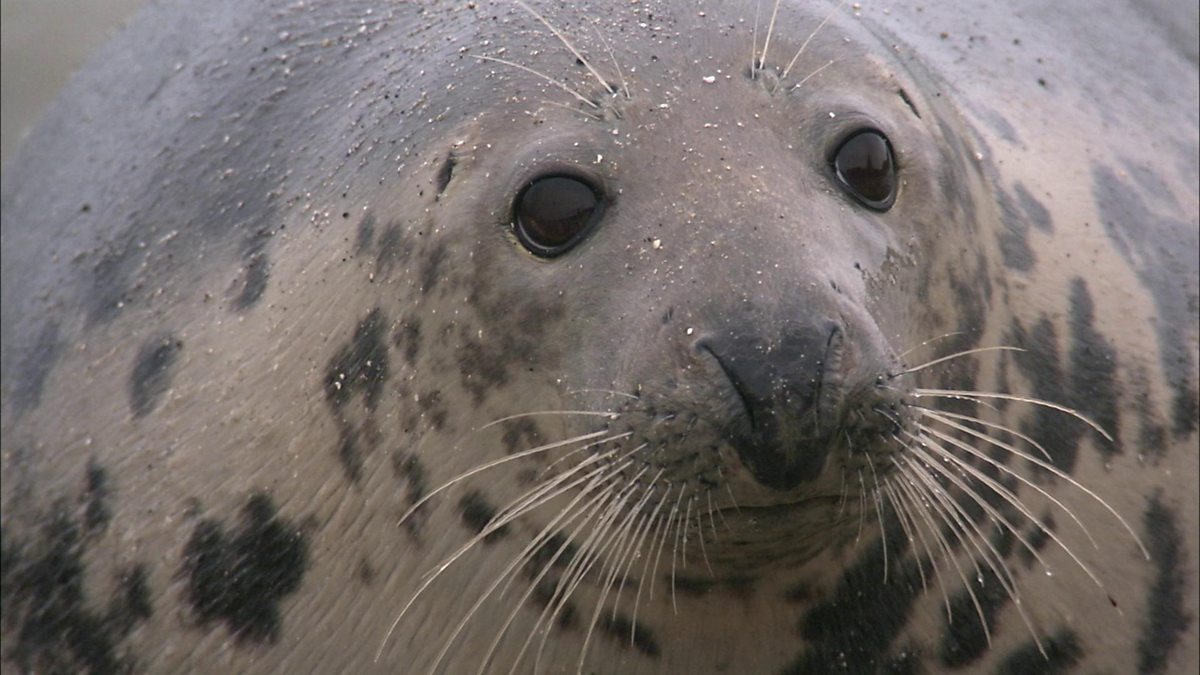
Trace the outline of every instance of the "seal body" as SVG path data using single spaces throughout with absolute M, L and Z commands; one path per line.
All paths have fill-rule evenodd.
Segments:
M 3 199 L 3 660 L 18 670 L 721 672 L 1185 672 L 1197 666 L 1197 42 L 1183 7 L 1033 3 L 1001 12 L 952 4 L 902 8 L 646 3 L 580 10 L 513 4 L 339 3 L 148 9 L 72 83 L 6 174 Z

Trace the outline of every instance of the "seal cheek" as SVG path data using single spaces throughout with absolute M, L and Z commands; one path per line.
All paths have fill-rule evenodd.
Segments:
M 787 324 L 777 338 L 768 340 L 757 334 L 739 332 L 711 334 L 697 339 L 693 349 L 714 359 L 741 404 L 742 414 L 733 416 L 726 424 L 727 436 L 742 461 L 760 483 L 777 490 L 789 490 L 804 482 L 815 480 L 824 468 L 830 444 L 823 440 L 833 425 L 839 404 L 845 348 L 844 331 L 838 322 L 824 318 Z

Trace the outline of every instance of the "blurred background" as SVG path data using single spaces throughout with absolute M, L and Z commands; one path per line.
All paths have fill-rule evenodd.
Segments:
M 68 77 L 146 0 L 0 0 L 0 164 L 6 165 L 21 138 L 66 82 Z

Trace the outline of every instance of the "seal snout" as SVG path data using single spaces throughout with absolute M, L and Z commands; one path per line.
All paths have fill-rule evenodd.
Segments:
M 820 319 L 802 323 L 788 324 L 775 339 L 767 339 L 753 332 L 733 332 L 703 336 L 693 343 L 694 350 L 713 358 L 729 383 L 730 395 L 737 398 L 742 414 L 735 414 L 726 423 L 726 434 L 742 461 L 761 484 L 784 491 L 816 478 L 824 467 L 830 444 L 825 439 L 835 426 L 842 396 L 847 343 L 843 327 L 834 320 Z

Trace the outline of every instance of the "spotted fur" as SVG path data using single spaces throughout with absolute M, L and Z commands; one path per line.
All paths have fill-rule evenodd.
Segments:
M 493 3 L 266 3 L 148 8 L 76 78 L 6 173 L 3 191 L 3 663 L 17 671 L 922 673 L 1193 672 L 1197 666 L 1198 236 L 1196 14 L 1183 4 L 1030 2 L 1000 9 L 949 2 L 886 8 L 830 3 L 618 3 L 607 9 L 504 0 Z M 529 255 L 513 231 L 514 196 L 536 176 L 569 173 L 603 184 L 604 220 L 573 249 L 552 261 Z M 732 354 L 767 354 L 763 369 L 824 406 L 794 425 L 807 455 L 765 460 L 744 447 L 746 417 L 763 411 Z M 895 206 L 874 212 L 844 193 L 827 171 L 838 137 L 865 125 L 887 132 L 901 173 Z M 819 347 L 783 357 L 811 316 L 831 316 Z

